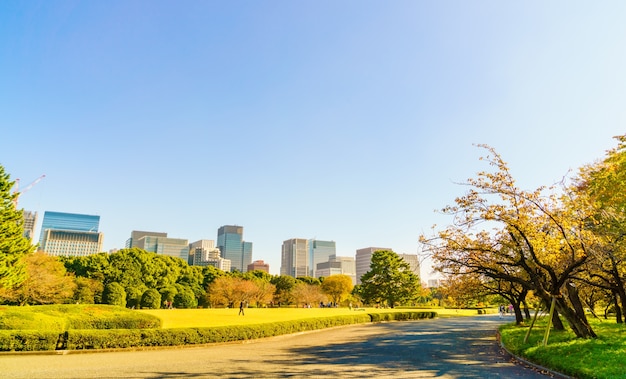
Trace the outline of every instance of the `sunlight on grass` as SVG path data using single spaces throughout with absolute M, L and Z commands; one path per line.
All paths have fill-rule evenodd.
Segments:
M 598 337 L 597 339 L 577 339 L 571 330 L 559 331 L 552 330 L 546 347 L 542 343 L 547 321 L 543 318 L 533 329 L 527 343 L 522 343 L 529 326 L 506 325 L 500 329 L 502 341 L 511 352 L 543 366 L 551 368 L 562 373 L 580 378 L 609 379 L 626 377 L 626 326 L 622 324 L 617 324 L 613 321 L 589 320 Z
M 367 308 L 363 310 L 351 310 L 347 308 L 245 308 L 245 316 L 238 316 L 239 308 L 226 309 L 220 308 L 210 309 L 174 309 L 138 310 L 159 317 L 163 322 L 163 328 L 202 327 L 259 324 L 302 319 L 355 314 L 357 312 L 373 313 L 396 312 L 408 311 L 406 309 L 385 309 Z M 433 309 L 411 309 L 415 311 L 434 311 L 441 317 L 473 316 L 477 314 L 477 310 Z

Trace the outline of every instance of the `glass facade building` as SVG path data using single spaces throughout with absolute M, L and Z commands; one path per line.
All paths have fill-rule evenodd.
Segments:
M 252 261 L 252 243 L 243 241 L 243 226 L 225 225 L 218 229 L 217 247 L 219 248 L 222 258 L 227 259 L 231 261 L 231 271 L 236 270 L 242 272 L 247 272 L 247 267 Z
M 98 232 L 100 216 L 46 211 L 43 218 L 39 243 L 39 250 L 45 252 L 50 255 L 67 256 L 81 256 L 98 253 L 102 250 L 103 234 Z
M 184 239 L 172 238 L 167 237 L 167 233 L 138 231 L 133 231 L 130 238 L 126 242 L 126 247 L 139 248 L 147 251 L 179 258 L 188 261 L 189 253 L 189 245 L 188 240 Z
M 330 257 L 336 255 L 336 245 L 335 241 L 323 241 L 314 239 L 308 240 L 309 260 L 308 265 L 309 269 L 308 276 L 315 277 L 319 277 L 316 272 L 317 264 L 324 262 L 328 262 Z

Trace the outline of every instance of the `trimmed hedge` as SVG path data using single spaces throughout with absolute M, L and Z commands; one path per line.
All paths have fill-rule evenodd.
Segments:
M 25 330 L 21 331 L 17 330 L 0 330 L 0 351 L 31 351 L 54 350 L 56 349 L 61 335 L 57 332 L 49 331 Z
M 371 313 L 356 313 L 352 315 L 296 320 L 272 323 L 251 325 L 240 325 L 204 328 L 150 329 L 133 328 L 100 330 L 96 329 L 80 329 L 70 330 L 65 333 L 30 331 L 0 331 L 0 351 L 24 351 L 66 349 L 71 350 L 128 348 L 137 347 L 172 346 L 216 343 L 249 340 L 321 329 L 339 326 L 363 323 L 399 320 L 414 320 L 437 317 L 435 312 L 408 312 Z
M 69 332 L 66 348 L 71 350 L 139 347 L 162 346 L 175 346 L 193 344 L 203 344 L 238 341 L 249 340 L 339 326 L 371 322 L 371 317 L 367 314 L 361 314 L 323 318 L 316 318 L 272 323 L 270 324 L 240 325 L 204 328 L 187 328 L 140 330 L 136 329 L 120 330 L 74 330 Z

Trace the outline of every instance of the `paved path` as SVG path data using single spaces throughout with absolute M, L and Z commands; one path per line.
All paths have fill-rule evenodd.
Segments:
M 495 340 L 495 330 L 502 321 L 496 316 L 475 316 L 477 317 L 366 324 L 271 338 L 244 343 L 219 344 L 206 347 L 182 348 L 140 351 L 126 351 L 57 355 L 0 355 L 0 377 L 5 378 L 128 378 L 315 378 L 319 377 L 350 378 L 546 378 L 546 376 L 511 362 L 500 351 Z

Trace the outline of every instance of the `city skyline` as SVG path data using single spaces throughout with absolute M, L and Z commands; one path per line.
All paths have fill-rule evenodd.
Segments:
M 453 221 L 437 212 L 468 190 L 461 183 L 488 167 L 478 159 L 484 152 L 474 144 L 488 144 L 502 155 L 519 187 L 529 190 L 559 182 L 582 166 L 602 158 L 617 143 L 611 137 L 625 133 L 626 53 L 622 47 L 626 33 L 625 2 L 531 1 L 522 3 L 466 2 L 288 2 L 279 0 L 258 3 L 137 1 L 78 2 L 61 0 L 52 2 L 0 2 L 0 125 L 4 135 L 0 163 L 21 188 L 45 174 L 45 178 L 19 197 L 19 207 L 42 215 L 47 210 L 100 215 L 105 251 L 122 247 L 132 230 L 156 230 L 193 241 L 210 238 L 221 225 L 244 225 L 247 240 L 254 242 L 253 259 L 263 259 L 275 274 L 280 266 L 282 241 L 296 237 L 336 241 L 337 255 L 347 255 L 367 246 L 390 246 L 398 253 L 420 253 L 419 236 Z

